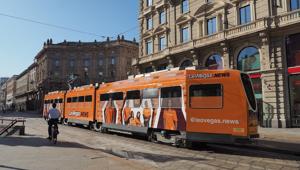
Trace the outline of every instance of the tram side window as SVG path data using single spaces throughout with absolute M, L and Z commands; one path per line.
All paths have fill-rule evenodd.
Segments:
M 80 102 L 84 102 L 84 96 L 80 96 L 78 100 Z
M 77 102 L 78 102 L 78 97 L 72 97 L 72 103 Z
M 134 90 L 136 91 L 128 91 L 126 94 L 126 98 L 127 106 L 137 108 L 138 106 L 139 108 L 141 103 L 140 98 L 140 91 L 138 90 Z
M 245 92 L 250 106 L 252 110 L 256 111 L 257 109 L 257 104 L 253 89 L 251 80 L 247 74 L 242 73 L 241 76 L 241 77 L 244 87 Z
M 92 102 L 92 96 L 90 94 L 89 96 L 85 96 L 85 102 Z
M 190 105 L 191 108 L 200 109 L 219 109 L 223 107 L 223 89 L 221 84 L 201 84 L 197 85 L 191 85 L 189 89 Z
M 171 87 L 161 88 L 161 107 L 164 108 L 181 108 L 182 106 L 182 94 L 181 87 L 179 86 L 174 86 L 176 87 Z
M 59 99 L 58 102 L 59 103 L 63 103 L 63 99 Z
M 100 101 L 108 101 L 109 99 L 109 94 L 101 94 L 100 97 Z
M 143 101 L 142 106 L 144 108 L 149 108 L 147 107 L 154 108 L 158 108 L 158 104 L 159 90 L 155 88 L 150 88 L 148 89 L 144 89 L 142 93 L 143 94 L 142 97 Z
M 58 101 L 60 100 L 56 99 L 55 98 L 54 103 L 58 103 Z
M 115 92 L 117 93 L 112 93 L 111 96 L 113 102 L 112 104 L 111 102 L 112 106 L 112 107 L 116 107 L 121 108 L 123 103 L 123 92 Z M 114 104 L 113 103 L 116 103 L 116 105 Z M 114 102 L 115 101 L 117 102 Z
M 71 98 L 67 98 L 67 103 L 71 103 L 72 99 L 71 101 Z

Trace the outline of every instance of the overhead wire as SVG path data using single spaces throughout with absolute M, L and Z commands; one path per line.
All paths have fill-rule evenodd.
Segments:
M 58 25 L 53 24 L 39 21 L 27 18 L 11 15 L 5 13 L 1 13 L 0 11 L 0 16 L 2 16 L 18 20 L 20 20 L 33 23 L 42 25 L 55 28 L 60 29 L 66 30 L 79 33 L 88 35 L 100 37 L 104 39 L 105 38 L 109 36 L 100 35 L 95 33 L 94 33 L 80 30 L 64 26 Z

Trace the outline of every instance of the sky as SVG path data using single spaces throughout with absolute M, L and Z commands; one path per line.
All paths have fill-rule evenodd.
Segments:
M 34 62 L 34 58 L 38 52 L 42 49 L 44 43 L 48 38 L 52 38 L 54 43 L 58 43 L 65 40 L 70 41 L 79 41 L 86 42 L 95 40 L 100 41 L 106 40 L 102 36 L 116 37 L 119 33 L 124 33 L 125 39 L 131 40 L 135 37 L 138 41 L 138 0 L 0 0 L 0 77 L 10 77 L 19 74 Z M 46 25 L 55 25 L 54 28 Z M 35 22 L 40 22 L 45 24 L 38 24 Z M 57 27 L 63 27 L 68 29 L 62 29 Z M 34 22 L 24 21 L 30 20 Z

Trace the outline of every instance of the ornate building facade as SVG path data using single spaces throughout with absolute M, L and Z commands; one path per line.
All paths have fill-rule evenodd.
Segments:
M 140 0 L 140 13 L 139 17 L 140 29 L 140 56 L 134 59 L 132 63 L 137 73 L 144 73 L 174 67 L 179 67 L 184 68 L 188 66 L 196 66 L 206 69 L 237 69 L 249 73 L 253 81 L 255 93 L 259 107 L 259 114 L 260 124 L 265 127 L 300 127 L 300 46 L 298 45 L 300 41 L 300 0 L 276 0 L 272 1 L 264 0 Z
M 25 70 L 17 76 L 16 81 L 15 103 L 15 107 L 16 111 L 33 111 L 37 109 L 37 104 L 38 98 L 36 86 L 36 63 L 33 63 Z
M 138 42 L 125 40 L 123 36 L 115 40 L 109 40 L 101 42 L 71 42 L 65 41 L 60 43 L 54 44 L 51 39 L 47 40 L 42 50 L 37 54 L 35 58 L 37 66 L 36 69 L 36 75 L 37 87 L 40 99 L 42 99 L 44 94 L 52 91 L 68 89 L 70 85 L 72 86 L 76 86 L 121 80 L 126 79 L 131 72 L 131 60 L 138 57 Z

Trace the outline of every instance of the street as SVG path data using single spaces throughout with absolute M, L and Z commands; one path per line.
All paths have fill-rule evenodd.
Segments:
M 292 154 L 260 149 L 255 149 L 247 147 L 211 144 L 204 147 L 196 147 L 193 149 L 177 148 L 173 146 L 149 142 L 143 139 L 124 135 L 108 134 L 104 134 L 92 131 L 81 127 L 63 126 L 59 126 L 60 132 L 56 146 L 46 139 L 47 135 L 47 125 L 45 120 L 34 114 L 21 114 L 26 117 L 26 125 L 25 136 L 14 136 L 0 139 L 0 168 L 7 169 L 104 169 L 300 169 L 300 156 Z M 19 113 L 14 115 L 21 116 Z

